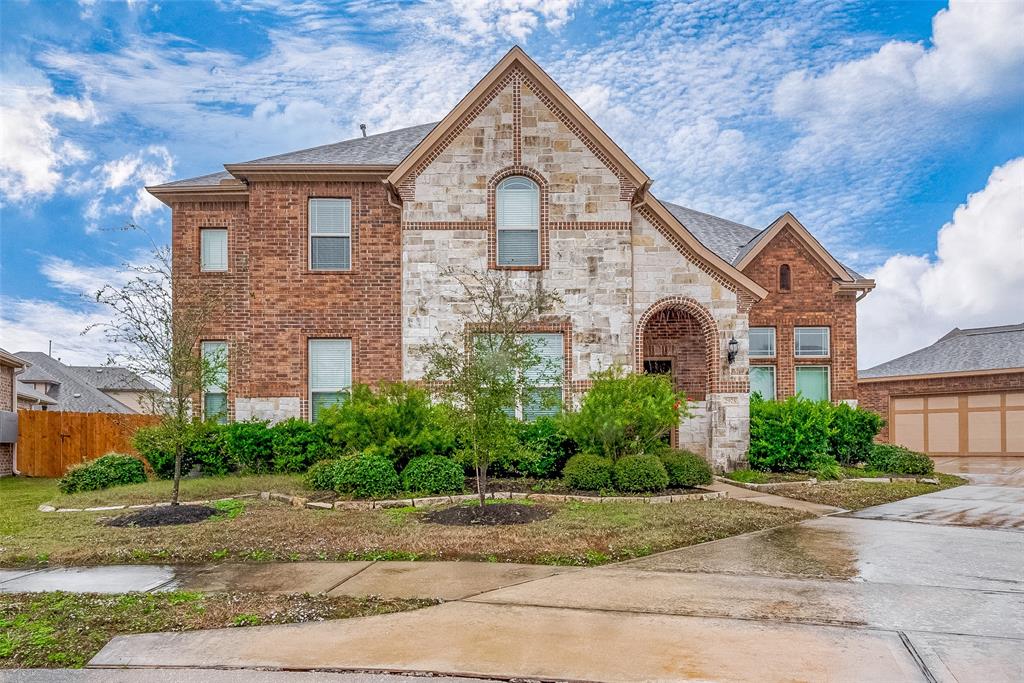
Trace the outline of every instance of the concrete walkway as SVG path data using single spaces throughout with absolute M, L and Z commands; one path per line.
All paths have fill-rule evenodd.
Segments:
M 90 666 L 133 667 L 196 667 L 416 671 L 455 675 L 599 681 L 674 680 L 757 681 L 1024 681 L 1024 535 L 982 509 L 1008 495 L 998 477 L 987 486 L 968 486 L 914 499 L 925 504 L 910 511 L 897 503 L 851 514 L 837 515 L 661 554 L 613 566 L 548 574 L 479 593 L 415 612 L 322 623 L 118 637 L 99 653 Z M 944 511 L 960 505 L 971 524 L 952 523 Z M 930 506 L 936 513 L 923 524 L 921 514 Z M 340 584 L 355 587 L 359 573 Z
M 717 481 L 705 488 L 716 491 L 725 491 L 730 498 L 772 506 L 799 510 L 820 516 L 833 514 L 846 511 L 844 509 L 827 505 L 795 499 L 732 485 Z

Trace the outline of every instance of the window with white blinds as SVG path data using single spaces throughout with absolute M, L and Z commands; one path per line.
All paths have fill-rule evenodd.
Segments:
M 309 233 L 310 269 L 315 270 L 351 270 L 351 201 L 347 199 L 309 199 Z
M 316 339 L 309 341 L 309 367 L 310 415 L 313 421 L 317 420 L 323 408 L 344 402 L 348 397 L 352 385 L 351 339 Z
M 522 402 L 521 411 L 522 419 L 530 421 L 542 416 L 552 416 L 560 412 L 562 396 L 562 386 L 564 374 L 564 339 L 562 333 L 538 333 L 525 336 L 532 344 L 533 353 L 539 357 L 538 363 L 526 371 L 527 388 Z
M 202 228 L 200 232 L 200 263 L 202 271 L 228 271 L 228 261 L 227 250 L 228 246 L 227 229 L 223 228 Z
M 203 400 L 203 418 L 209 420 L 213 419 L 221 423 L 226 423 L 228 419 L 228 404 L 227 397 L 228 375 L 228 349 L 226 341 L 203 341 L 201 345 L 201 351 L 205 366 Z
M 520 176 L 512 176 L 504 180 L 496 187 L 497 264 L 506 266 L 540 265 L 540 193 L 538 185 L 528 178 Z

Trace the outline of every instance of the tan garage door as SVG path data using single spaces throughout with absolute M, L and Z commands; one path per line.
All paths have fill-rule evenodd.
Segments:
M 894 442 L 915 450 L 933 454 L 1000 455 L 1024 456 L 1024 393 L 959 394 L 905 397 L 894 397 L 891 402 L 890 417 Z

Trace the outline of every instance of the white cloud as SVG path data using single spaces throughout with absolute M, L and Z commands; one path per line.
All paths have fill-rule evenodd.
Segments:
M 45 256 L 40 267 L 40 272 L 47 280 L 50 285 L 63 292 L 70 294 L 93 298 L 96 293 L 106 285 L 120 285 L 127 281 L 128 277 L 123 269 L 112 266 L 97 265 L 87 266 L 75 263 L 68 259 L 52 256 Z
M 1024 2 L 973 2 L 966 0 L 950 0 L 949 7 L 938 12 L 933 19 L 930 44 L 891 40 L 866 57 L 840 63 L 821 76 L 805 70 L 794 71 L 781 80 L 774 93 L 774 111 L 779 116 L 794 121 L 803 134 L 793 149 L 792 159 L 807 165 L 819 164 L 824 154 L 847 151 L 855 156 L 890 155 L 896 149 L 919 146 L 922 131 L 934 130 L 951 110 L 973 110 L 979 101 L 1017 102 L 1024 89 Z
M 0 296 L 0 332 L 5 348 L 10 351 L 47 351 L 49 342 L 53 341 L 53 355 L 66 363 L 79 364 L 102 364 L 107 360 L 110 347 L 100 331 L 94 331 L 87 335 L 81 334 L 87 327 L 107 320 L 103 311 L 94 307 L 78 307 L 66 306 L 54 301 L 35 299 L 22 299 Z
M 62 136 L 58 123 L 61 118 L 79 121 L 97 121 L 96 111 L 90 98 L 61 97 L 48 85 L 4 85 L 0 90 L 0 194 L 14 202 L 51 195 L 62 180 L 62 170 L 69 165 L 87 160 L 88 154 L 84 148 Z
M 162 204 L 145 190 L 145 186 L 159 184 L 171 180 L 174 172 L 174 158 L 168 149 L 161 145 L 151 145 L 95 167 L 83 178 L 76 178 L 69 186 L 70 191 L 82 195 L 91 195 L 82 215 L 87 219 L 86 232 L 94 232 L 101 228 L 100 221 L 110 217 L 123 224 L 130 217 L 132 222 L 139 223 L 150 214 L 162 208 Z
M 954 327 L 960 328 L 1021 322 L 1024 318 L 1021 295 L 1024 290 L 1024 157 L 1019 157 L 993 170 L 984 189 L 969 196 L 967 202 L 957 208 L 951 221 L 938 230 L 938 247 L 934 256 L 894 255 L 870 275 L 877 281 L 877 287 L 859 306 L 859 362 L 862 367 L 868 367 L 928 345 Z

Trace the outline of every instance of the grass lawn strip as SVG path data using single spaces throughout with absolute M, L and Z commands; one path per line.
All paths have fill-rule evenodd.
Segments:
M 333 597 L 321 595 L 291 595 L 244 593 L 210 593 L 178 592 L 107 595 L 54 592 L 42 593 L 0 594 L 0 668 L 82 667 L 115 635 L 161 631 L 184 631 L 239 626 L 294 623 L 375 615 L 414 609 L 437 603 L 427 600 Z
M 0 480 L 0 566 L 178 563 L 203 563 L 212 561 L 387 560 L 425 559 L 495 561 L 568 565 L 598 565 L 799 521 L 812 516 L 802 512 L 728 499 L 652 505 L 641 502 L 601 503 L 543 502 L 553 512 L 550 518 L 528 524 L 492 527 L 458 527 L 427 523 L 423 518 L 426 509 L 318 510 L 287 508 L 279 504 L 246 498 L 235 510 L 192 525 L 143 528 L 113 528 L 98 521 L 124 512 L 60 514 L 37 512 L 38 504 L 57 498 L 55 480 L 13 478 Z M 188 480 L 182 484 L 186 497 L 209 497 L 213 492 L 196 493 L 193 487 L 204 480 Z M 231 495 L 222 488 L 216 494 Z
M 823 482 L 811 486 L 798 484 L 776 487 L 770 491 L 774 494 L 811 502 L 855 510 L 896 501 L 962 485 L 968 482 L 964 479 L 948 474 L 936 473 L 928 477 L 938 479 L 939 485 L 922 483 L 917 481 L 897 481 L 889 483 L 853 481 Z

